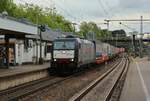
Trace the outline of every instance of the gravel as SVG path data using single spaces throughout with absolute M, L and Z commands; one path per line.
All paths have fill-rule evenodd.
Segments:
M 87 94 L 82 100 L 83 101 L 103 101 L 108 94 L 108 93 L 113 86 L 112 84 L 114 84 L 120 74 L 122 70 L 122 68 L 118 67 L 120 68 L 118 68 L 113 72 L 108 75 L 110 76 L 108 76 L 100 82 L 97 86 L 92 89 L 92 91 Z

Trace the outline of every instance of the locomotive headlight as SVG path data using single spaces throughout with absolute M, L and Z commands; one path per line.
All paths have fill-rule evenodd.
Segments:
M 62 51 L 63 54 L 67 53 L 65 52 L 67 51 Z
M 56 61 L 56 59 L 53 60 Z
M 74 59 L 71 59 L 71 61 L 74 61 Z

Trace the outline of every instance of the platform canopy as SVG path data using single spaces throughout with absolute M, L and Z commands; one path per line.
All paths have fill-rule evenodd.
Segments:
M 34 35 L 38 34 L 38 27 L 35 25 L 29 22 L 25 22 L 25 21 L 21 19 L 19 20 L 11 17 L 5 16 L 4 16 L 0 14 L 0 34 L 6 35 L 7 34 L 16 34 L 20 35 L 23 34 L 21 35 L 29 34 Z

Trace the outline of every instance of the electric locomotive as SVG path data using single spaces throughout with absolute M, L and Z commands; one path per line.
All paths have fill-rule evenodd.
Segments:
M 95 43 L 91 41 L 84 39 L 77 38 L 73 37 L 68 37 L 64 38 L 60 38 L 56 39 L 53 41 L 52 50 L 52 55 L 51 68 L 52 68 L 56 71 L 61 73 L 72 72 L 76 71 L 77 69 L 81 68 L 85 65 L 90 64 L 95 62 L 96 56 L 96 50 Z

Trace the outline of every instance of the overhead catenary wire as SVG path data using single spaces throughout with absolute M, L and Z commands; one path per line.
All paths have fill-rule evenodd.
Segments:
M 104 6 L 103 2 L 101 0 L 97 0 L 99 4 L 103 10 L 103 11 L 110 20 L 111 15 L 109 11 L 107 11 L 107 10 Z M 111 21 L 107 21 L 106 25 L 107 23 L 107 28 L 109 31 L 110 22 Z M 116 27 L 113 23 L 112 21 L 111 24 Z M 108 5 L 107 4 L 107 6 L 108 6 Z
M 111 7 L 107 4 L 107 5 L 105 3 L 105 6 L 104 5 L 105 2 L 103 0 L 103 2 L 100 0 L 98 0 L 99 4 L 103 10 L 106 15 L 107 15 L 109 19 L 112 17 L 112 12 L 111 14 L 109 9 L 109 11 L 106 9 Z M 110 22 L 111 22 L 111 27 L 112 25 L 116 27 L 116 24 L 115 26 L 114 22 L 109 21 L 106 22 L 110 24 Z M 108 7 L 104 7 L 106 6 L 107 6 Z
M 136 31 L 136 29 L 128 26 L 127 25 L 122 23 L 121 21 L 119 24 L 122 25 L 127 28 L 133 31 Z
M 105 8 L 101 0 L 97 0 L 99 5 L 100 5 L 103 10 L 104 13 L 109 16 L 109 14 Z
M 73 14 L 69 14 L 71 13 L 67 11 L 67 10 L 62 7 L 57 3 L 56 6 L 60 9 L 65 13 L 66 13 L 66 15 L 74 19 L 74 20 L 78 19 L 72 15 Z M 46 3 L 50 4 L 50 2 L 49 2 L 46 0 L 45 0 L 46 2 Z M 55 4 L 53 0 L 50 1 L 53 2 Z
M 74 19 L 75 19 L 77 18 L 71 15 L 73 14 L 71 14 L 66 10 L 62 8 L 64 7 L 61 7 L 61 6 L 57 4 L 57 7 L 63 11 L 66 15 Z M 52 4 L 46 0 L 44 1 L 51 6 L 53 6 L 55 7 L 51 7 L 54 8 L 56 7 L 54 6 L 55 4 Z M 19 0 L 22 2 L 26 4 L 30 4 L 30 3 L 24 0 Z M 36 0 L 37 3 L 37 1 L 40 2 L 42 0 L 38 1 L 40 0 Z M 50 1 L 54 3 L 54 1 L 52 0 Z M 40 4 L 39 2 L 38 4 Z

